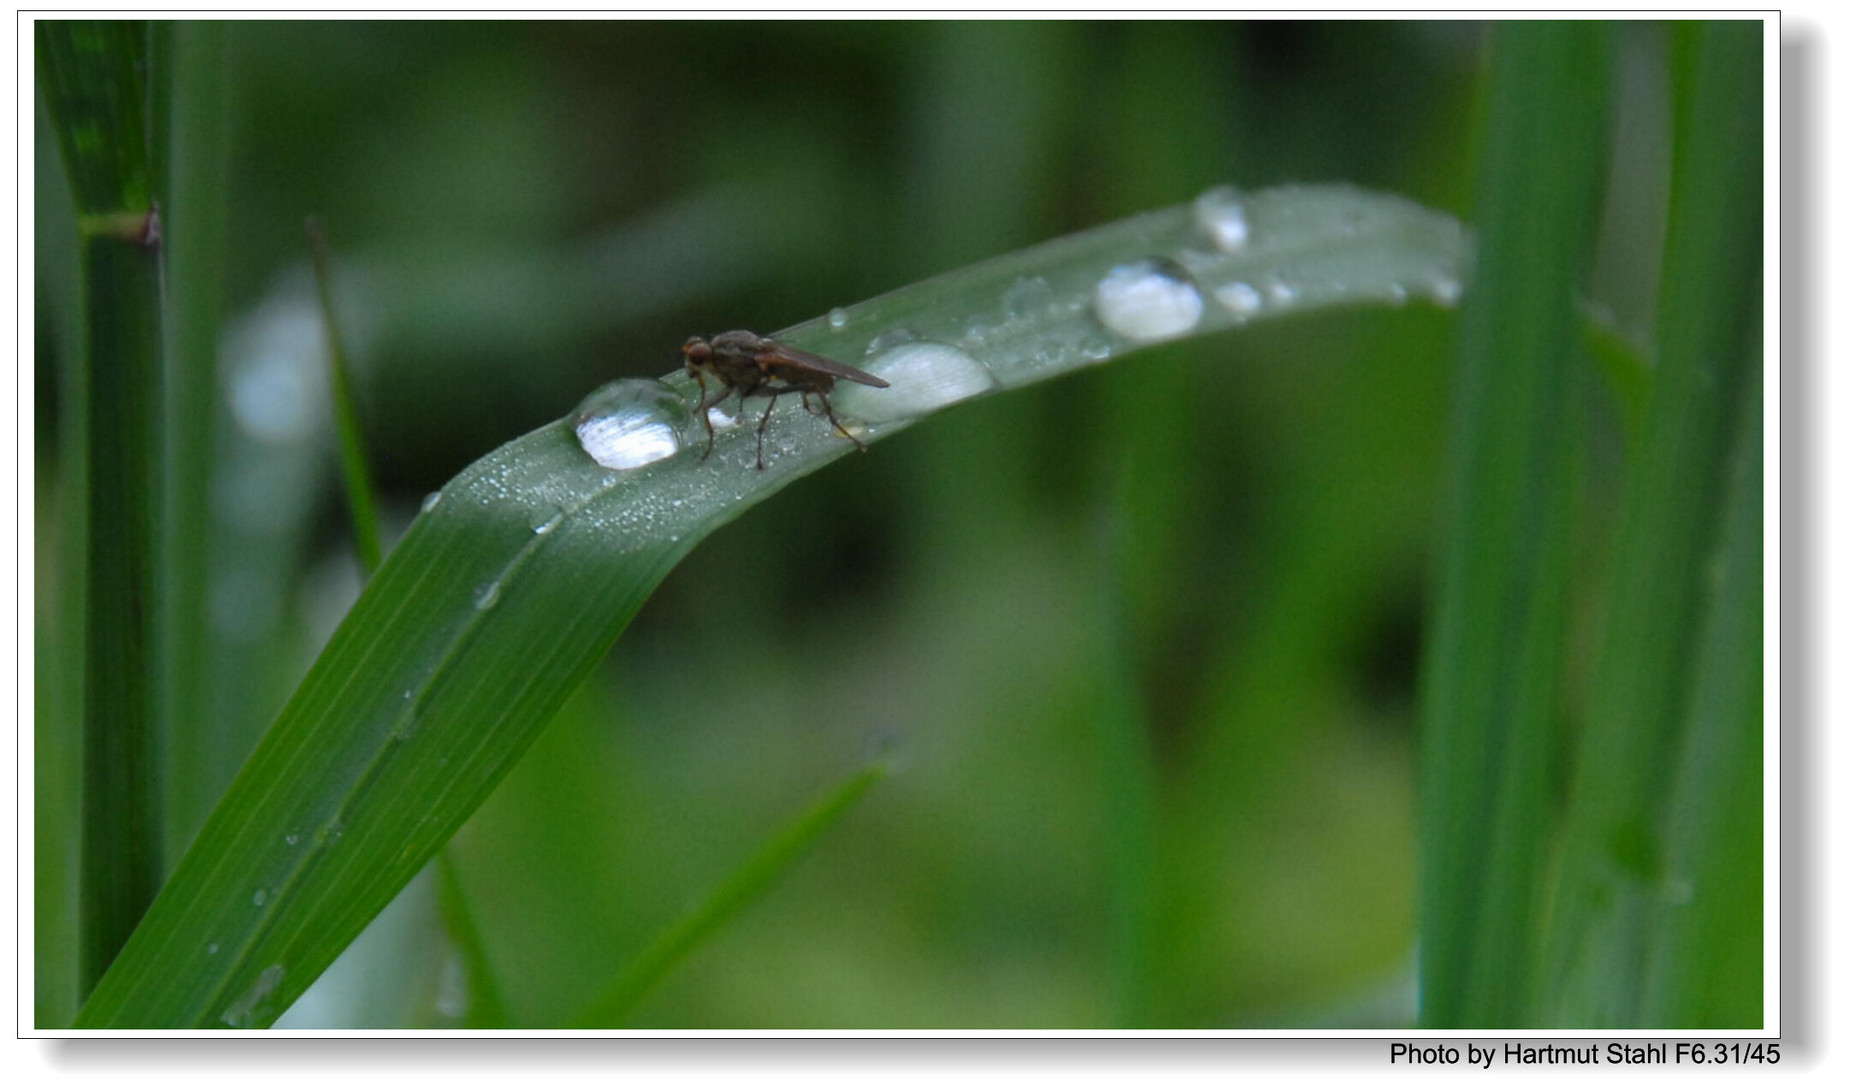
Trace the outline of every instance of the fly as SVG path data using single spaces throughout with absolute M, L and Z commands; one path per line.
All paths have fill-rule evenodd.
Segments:
M 818 415 L 812 394 L 833 427 L 863 451 L 867 448 L 838 421 L 828 398 L 838 378 L 877 388 L 887 388 L 890 384 L 876 376 L 822 356 L 798 350 L 748 331 L 736 330 L 718 334 L 709 341 L 698 336 L 689 338 L 682 348 L 686 368 L 698 382 L 702 399 L 696 409 L 707 428 L 708 445 L 700 460 L 705 461 L 714 447 L 714 433 L 708 410 L 737 393 L 742 413 L 745 399 L 759 396 L 770 399 L 757 427 L 757 469 L 764 470 L 762 444 L 769 418 L 780 396 L 798 392 L 806 411 Z M 708 400 L 705 377 L 711 375 L 721 385 L 718 395 Z

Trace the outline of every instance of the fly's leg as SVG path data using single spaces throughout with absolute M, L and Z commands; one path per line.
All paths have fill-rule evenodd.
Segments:
M 704 381 L 697 372 L 695 376 L 700 388 L 700 401 L 696 408 L 708 435 L 707 445 L 700 460 L 703 463 L 710 455 L 714 446 L 714 432 L 709 414 L 709 410 L 723 402 L 732 392 L 733 388 L 729 386 L 723 387 L 719 395 L 710 401 L 707 400 Z
M 777 396 L 773 393 L 757 428 L 757 469 L 761 471 L 765 468 L 762 451 L 764 437 L 769 418 L 777 402 Z M 743 407 L 743 397 L 741 397 L 741 410 Z
M 846 429 L 835 416 L 827 395 L 819 393 L 818 397 L 822 403 L 823 412 L 837 431 L 856 445 L 862 452 L 866 452 L 866 446 Z M 807 394 L 805 400 L 807 408 Z

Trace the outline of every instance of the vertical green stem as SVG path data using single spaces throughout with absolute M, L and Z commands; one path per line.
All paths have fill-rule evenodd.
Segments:
M 1675 1021 L 1644 1012 L 1646 958 L 1670 908 L 1689 901 L 1690 882 L 1678 879 L 1667 853 L 1677 803 L 1663 784 L 1648 782 L 1700 750 L 1693 719 L 1714 706 L 1705 687 L 1746 682 L 1704 669 L 1703 628 L 1713 622 L 1728 573 L 1759 574 L 1757 567 L 1731 569 L 1723 557 L 1728 480 L 1745 386 L 1755 368 L 1762 262 L 1761 22 L 1707 22 L 1680 27 L 1676 130 L 1664 279 L 1657 328 L 1659 350 L 1638 453 L 1629 474 L 1616 557 L 1616 578 L 1587 710 L 1586 730 L 1570 802 L 1550 942 L 1548 1022 L 1562 1026 L 1655 1026 Z M 1689 978 L 1714 978 L 1721 951 L 1686 968 Z M 1750 882 L 1757 902 L 1761 867 L 1753 861 L 1733 868 L 1737 881 Z M 1731 664 L 1759 663 L 1758 633 L 1750 652 L 1717 658 Z M 1751 1009 L 1724 1026 L 1756 1026 L 1758 993 Z
M 79 981 L 81 993 L 93 987 L 138 922 L 162 880 L 158 640 L 163 612 L 159 583 L 161 503 L 165 474 L 161 222 L 152 198 L 149 137 L 148 28 L 145 23 L 77 21 L 39 24 L 36 44 L 45 105 L 58 135 L 79 221 L 83 328 L 79 349 L 86 372 L 88 540 L 85 556 L 84 734 Z
M 1505 23 L 1495 31 L 1477 211 L 1481 250 L 1463 316 L 1452 442 L 1432 631 L 1423 660 L 1420 729 L 1421 1022 L 1431 1027 L 1523 1025 L 1529 1016 L 1541 879 L 1549 841 L 1551 762 L 1558 730 L 1577 436 L 1574 351 L 1579 333 L 1575 302 L 1595 231 L 1605 140 L 1606 32 L 1593 23 Z

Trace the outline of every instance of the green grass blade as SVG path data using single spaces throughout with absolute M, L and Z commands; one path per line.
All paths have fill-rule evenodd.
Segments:
M 1507 24 L 1496 29 L 1478 207 L 1480 255 L 1462 323 L 1449 482 L 1430 639 L 1423 660 L 1421 696 L 1421 1023 L 1431 1026 L 1503 1027 L 1527 1023 L 1543 866 L 1549 846 L 1551 761 L 1558 733 L 1574 481 L 1577 294 L 1596 226 L 1605 135 L 1606 30 L 1586 23 Z
M 382 558 L 376 504 L 357 403 L 354 393 L 333 295 L 330 256 L 323 226 L 313 217 L 305 225 L 329 355 L 332 400 L 337 423 L 343 479 L 360 562 L 368 576 L 377 571 Z
M 160 224 L 152 208 L 149 133 L 144 129 L 149 32 L 143 22 L 77 22 L 39 23 L 36 41 L 43 98 L 60 143 L 78 214 L 88 441 L 82 840 L 79 985 L 86 990 L 100 977 L 141 917 L 162 881 L 159 638 L 163 613 L 157 577 L 161 554 L 160 501 L 165 476 Z
M 1719 596 L 1712 571 L 1725 541 L 1724 516 L 1740 395 L 1747 393 L 1759 320 L 1762 211 L 1760 158 L 1746 150 L 1761 146 L 1761 23 L 1717 22 L 1683 26 L 1665 279 L 1658 316 L 1658 354 L 1639 451 L 1629 476 L 1616 557 L 1616 573 L 1568 815 L 1550 942 L 1548 1021 L 1566 1026 L 1627 1026 L 1665 1022 L 1645 1014 L 1644 978 L 1655 929 L 1689 885 L 1668 876 L 1667 843 L 1677 802 L 1658 785 L 1638 782 L 1697 752 L 1691 724 L 1717 705 L 1698 695 L 1743 685 L 1751 676 L 1704 671 L 1701 628 L 1713 623 Z M 1760 880 L 1758 861 L 1733 868 L 1742 879 Z M 1692 958 L 1691 977 L 1718 975 Z M 1757 1006 L 1737 1026 L 1756 1026 Z
M 82 1026 L 266 1025 L 301 992 L 460 826 L 609 647 L 656 584 L 704 536 L 799 477 L 853 449 L 822 420 L 787 402 L 765 436 L 767 469 L 756 470 L 757 422 L 721 423 L 709 461 L 691 380 L 681 373 L 661 380 L 624 380 L 596 391 L 570 420 L 548 425 L 485 456 L 444 487 L 386 560 L 210 818 L 144 922 L 77 1019 Z M 1157 211 L 945 275 L 778 334 L 791 345 L 858 363 L 893 382 L 891 388 L 839 387 L 833 406 L 859 438 L 871 443 L 964 398 L 1054 377 L 1163 340 L 1331 305 L 1455 294 L 1469 251 L 1457 222 L 1397 198 L 1334 187 L 1290 188 Z
M 799 815 L 714 890 L 699 905 L 658 936 L 570 1026 L 582 1028 L 619 1027 L 640 999 L 680 962 L 758 899 L 891 769 L 886 761 L 876 761 L 863 767 Z

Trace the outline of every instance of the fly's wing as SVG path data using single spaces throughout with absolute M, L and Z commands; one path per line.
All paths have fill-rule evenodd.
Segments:
M 866 372 L 819 355 L 796 349 L 770 339 L 763 339 L 764 347 L 758 355 L 759 362 L 769 373 L 781 365 L 812 371 L 878 388 L 890 387 L 888 382 Z

